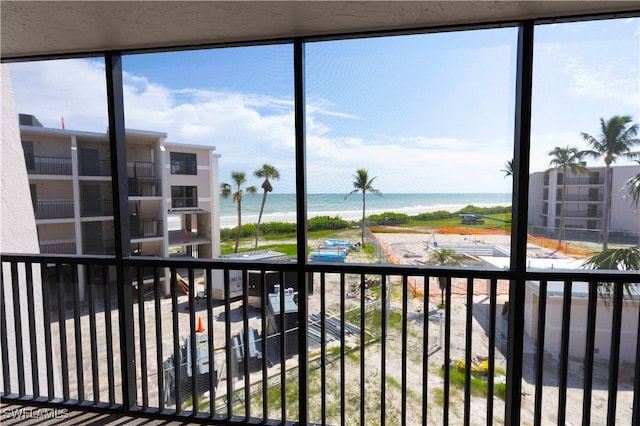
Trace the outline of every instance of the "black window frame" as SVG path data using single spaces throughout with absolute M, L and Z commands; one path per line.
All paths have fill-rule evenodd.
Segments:
M 197 154 L 193 153 L 177 152 L 170 152 L 170 159 L 171 175 L 197 175 Z
M 171 204 L 172 208 L 176 209 L 189 208 L 198 208 L 197 185 L 171 185 Z M 182 204 L 177 202 L 182 201 Z

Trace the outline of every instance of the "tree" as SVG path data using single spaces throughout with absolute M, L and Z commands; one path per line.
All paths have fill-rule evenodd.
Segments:
M 627 180 L 625 184 L 629 192 L 631 199 L 632 205 L 636 207 L 636 208 L 640 207 L 640 173 L 635 176 Z M 636 160 L 639 164 L 640 162 Z
M 237 203 L 238 223 L 235 246 L 234 252 L 237 253 L 238 249 L 241 230 L 241 204 L 244 193 L 256 193 L 256 188 L 253 186 L 248 187 L 243 191 L 241 187 L 246 181 L 245 172 L 234 171 L 230 174 L 235 185 L 235 191 L 233 191 L 234 188 L 229 183 L 221 183 L 221 192 L 223 197 L 227 198 L 232 195 L 233 201 Z
M 601 133 L 597 138 L 586 133 L 581 133 L 583 139 L 589 143 L 591 149 L 583 152 L 595 158 L 603 157 L 606 166 L 605 173 L 605 191 L 606 197 L 603 222 L 603 251 L 608 249 L 608 242 L 610 222 L 610 216 L 612 193 L 612 173 L 611 164 L 617 161 L 619 157 L 633 158 L 636 154 L 631 152 L 631 148 L 640 141 L 636 137 L 638 130 L 638 124 L 629 125 L 633 119 L 629 116 L 616 116 L 611 117 L 607 122 L 602 117 L 600 121 Z
M 561 197 L 560 216 L 558 230 L 558 248 L 562 241 L 564 227 L 564 223 L 566 199 L 566 192 L 568 173 L 577 174 L 582 173 L 589 174 L 589 170 L 582 164 L 580 162 L 584 154 L 576 148 L 567 146 L 565 147 L 557 147 L 548 153 L 552 158 L 549 164 L 552 168 L 557 169 L 562 171 L 562 190 Z
M 264 180 L 261 186 L 263 190 L 263 194 L 260 211 L 256 227 L 255 242 L 255 248 L 257 249 L 258 245 L 259 233 L 260 226 L 265 204 L 266 202 L 268 192 L 272 192 L 273 188 L 271 184 L 270 179 L 278 180 L 280 177 L 279 171 L 274 167 L 267 164 L 263 164 L 262 168 L 254 171 L 254 176 L 261 179 L 264 178 Z
M 583 267 L 589 269 L 616 270 L 640 270 L 640 246 L 632 247 L 614 249 L 606 249 L 593 255 L 583 263 Z M 613 283 L 598 283 L 599 294 L 605 299 L 610 298 L 613 290 Z M 637 284 L 633 284 L 625 283 L 624 286 L 628 294 L 631 296 L 636 292 Z
M 505 169 L 500 170 L 505 173 L 505 178 L 511 176 L 513 176 L 513 159 L 506 161 L 505 165 Z
M 353 194 L 358 192 L 362 192 L 362 205 L 363 207 L 362 212 L 361 233 L 361 237 L 362 247 L 364 248 L 365 244 L 364 239 L 365 217 L 366 203 L 366 192 L 372 192 L 370 193 L 381 194 L 378 190 L 372 187 L 372 184 L 376 177 L 369 179 L 368 170 L 366 169 L 358 169 L 355 175 L 353 175 L 354 180 L 353 185 L 355 189 L 347 195 Z
M 450 249 L 443 248 L 433 251 L 430 256 L 430 262 L 437 265 L 444 266 L 453 266 L 461 263 L 453 256 L 457 253 L 454 250 Z M 445 305 L 444 304 L 444 292 L 446 289 L 447 281 L 447 277 L 438 277 L 439 287 L 441 291 L 441 306 Z

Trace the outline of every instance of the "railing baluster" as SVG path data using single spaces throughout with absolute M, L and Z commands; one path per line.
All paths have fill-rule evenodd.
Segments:
M 360 293 L 360 425 L 366 425 L 366 405 L 365 390 L 366 380 L 365 357 L 365 348 L 366 338 L 365 334 L 366 324 L 365 320 L 366 312 L 365 283 L 365 278 L 364 273 L 361 273 L 359 277 Z
M 564 281 L 563 304 L 562 326 L 561 341 L 561 347 L 559 367 L 559 377 L 558 382 L 559 390 L 558 413 L 558 424 L 565 424 L 566 414 L 566 402 L 568 379 L 569 340 L 570 336 L 571 303 L 572 287 L 572 282 L 568 280 Z
M 428 422 L 428 370 L 429 348 L 429 301 L 430 297 L 429 292 L 429 285 L 430 277 L 427 275 L 423 275 L 423 329 L 422 368 L 422 425 L 426 426 Z M 383 300 L 383 312 L 384 312 L 386 305 L 384 297 Z M 386 292 L 383 287 L 383 296 Z
M 249 290 L 248 281 L 248 271 L 244 268 L 242 272 L 244 286 L 242 294 L 243 330 L 244 337 L 242 346 L 243 350 L 244 387 L 245 413 L 245 418 L 249 419 L 251 415 L 250 398 L 250 387 L 249 360 L 251 352 L 249 331 L 248 288 Z
M 181 413 L 181 394 L 180 390 L 181 380 L 181 361 L 179 341 L 178 314 L 177 285 L 177 272 L 175 267 L 172 267 L 170 271 L 171 277 L 171 282 L 172 312 L 172 332 L 174 364 L 174 377 L 175 389 L 174 393 L 175 397 L 176 413 Z
M 444 371 L 443 398 L 443 425 L 448 426 L 449 424 L 450 374 L 450 352 L 451 334 L 450 330 L 451 318 L 451 277 L 446 277 L 445 311 L 444 350 L 444 358 L 443 367 Z
M 282 272 L 280 272 L 279 302 L 280 310 L 280 344 L 281 370 L 280 368 L 281 380 L 281 405 L 282 419 L 281 417 L 282 424 L 286 424 L 287 415 L 286 410 L 287 406 L 286 401 L 286 371 L 287 347 L 287 333 L 285 317 L 286 317 L 285 300 L 284 277 Z
M 327 424 L 326 413 L 326 359 L 327 361 L 326 352 L 326 297 L 325 293 L 326 289 L 325 274 L 322 273 L 320 285 L 320 317 L 321 337 L 320 341 L 321 359 L 322 360 L 321 367 L 321 377 L 320 381 L 321 389 L 321 424 Z
M 112 308 L 111 303 L 111 291 L 108 278 L 108 266 L 103 264 L 102 271 L 102 281 L 104 292 L 104 302 L 105 328 L 107 362 L 108 391 L 109 389 L 109 404 L 113 406 L 115 402 L 114 363 L 113 348 L 112 325 L 112 317 L 111 312 Z
M 44 335 L 46 368 L 47 380 L 47 398 L 49 401 L 53 400 L 55 395 L 54 382 L 54 376 L 55 372 L 53 366 L 53 350 L 51 336 L 51 304 L 50 285 L 46 272 L 47 267 L 46 263 L 39 263 L 40 268 L 43 302 L 43 307 Z M 7 348 L 4 344 L 2 348 Z M 2 323 L 7 324 L 4 320 Z
M 614 287 L 614 296 L 612 314 L 613 312 L 611 339 L 611 346 L 609 365 L 609 387 L 607 422 L 608 425 L 615 425 L 617 404 L 617 395 L 619 366 L 620 340 L 622 319 L 623 299 L 625 290 L 623 287 L 625 284 L 621 282 L 613 283 Z
M 634 391 L 633 395 L 632 416 L 632 426 L 640 426 L 640 309 L 636 308 L 638 312 L 637 326 L 636 331 L 636 346 L 635 357 L 634 380 Z
M 469 277 L 467 279 L 466 291 L 467 293 L 466 306 L 465 343 L 465 382 L 464 391 L 465 395 L 464 404 L 464 424 L 469 426 L 471 418 L 471 383 L 472 377 L 471 373 L 472 353 L 473 318 L 473 297 L 474 283 L 473 278 Z
M 144 303 L 144 299 L 143 268 L 139 266 L 136 267 L 137 291 L 138 318 L 139 328 L 140 362 L 142 401 L 142 409 L 146 410 L 149 404 L 148 391 L 147 359 L 146 340 L 145 312 Z
M 341 426 L 345 426 L 346 422 L 346 418 L 345 411 L 346 413 L 345 388 L 346 375 L 345 366 L 345 325 L 346 321 L 345 314 L 345 273 L 341 271 L 340 276 L 340 317 L 341 321 L 340 336 L 340 422 Z
M 2 263 L 0 263 L 0 293 L 2 305 L 0 311 L 0 338 L 2 358 L 3 380 L 3 395 L 7 395 L 11 393 L 11 388 L 9 368 L 8 343 L 7 332 L 8 331 L 6 314 L 7 304 L 6 306 L 7 299 L 4 286 L 4 268 Z
M 36 334 L 36 326 L 35 317 L 33 279 L 33 266 L 31 262 L 25 262 L 26 281 L 27 291 L 27 303 L 29 327 L 30 347 L 29 351 L 31 356 L 32 390 L 32 394 L 34 398 L 40 397 L 38 364 Z
M 386 344 L 389 319 L 389 310 L 390 304 L 388 288 L 387 275 L 382 274 L 381 279 L 381 347 L 381 400 L 386 402 Z M 381 404 L 380 421 L 381 426 L 386 425 L 386 404 Z
M 196 308 L 195 303 L 195 284 L 194 269 L 189 266 L 188 273 L 188 292 L 189 320 L 190 330 L 189 328 L 190 344 L 188 350 L 190 352 L 191 370 L 191 389 L 190 389 L 192 405 L 192 416 L 198 415 L 198 394 L 197 389 L 198 379 L 197 375 L 198 371 L 196 347 L 196 325 L 195 312 Z
M 60 343 L 60 349 L 62 373 L 63 399 L 65 401 L 69 401 L 69 374 L 67 354 L 68 347 L 67 342 L 65 318 L 66 316 L 66 304 L 64 295 L 66 291 L 65 281 L 63 275 L 62 264 L 56 264 L 57 288 L 57 298 L 58 304 L 57 308 L 58 312 L 58 327 Z
M 268 293 L 265 270 L 260 271 L 261 293 L 261 303 L 260 301 L 261 313 L 262 345 L 262 416 L 264 421 L 267 422 L 269 417 L 268 412 L 268 370 L 267 372 L 268 365 L 268 361 L 267 320 L 267 307 Z
M 491 426 L 494 422 L 493 417 L 493 408 L 495 372 L 495 352 L 496 338 L 497 291 L 497 279 L 492 277 L 490 281 L 489 304 L 489 336 L 488 345 L 489 349 L 488 358 L 488 370 L 487 393 L 487 426 Z
M 226 361 L 226 368 L 227 366 L 226 377 L 227 391 L 226 395 L 227 399 L 227 418 L 230 419 L 233 415 L 233 404 L 234 400 L 233 389 L 233 379 L 234 381 L 232 364 L 233 356 L 232 358 L 233 343 L 231 333 L 231 325 L 230 320 L 231 316 L 230 303 L 230 294 L 229 269 L 225 268 L 223 272 L 224 280 L 223 286 L 224 288 L 225 335 Z
M 18 395 L 21 397 L 25 395 L 24 370 L 24 354 L 22 340 L 22 319 L 20 303 L 20 291 L 18 275 L 18 266 L 17 262 L 12 262 L 11 265 L 12 292 L 13 304 L 13 314 L 15 335 L 16 355 L 18 386 Z
M 161 306 L 160 287 L 159 272 L 157 267 L 153 267 L 153 284 L 154 302 L 155 308 L 154 312 L 155 322 L 156 346 L 157 381 L 158 385 L 158 403 L 159 411 L 161 412 L 165 409 L 164 402 L 164 371 L 163 348 L 162 317 Z
M 403 275 L 402 280 L 402 322 L 401 345 L 401 405 L 401 425 L 406 426 L 407 422 L 407 357 L 408 353 L 407 349 L 408 307 L 408 279 L 407 275 Z
M 212 272 L 210 268 L 206 268 L 205 275 L 207 314 L 208 351 L 209 367 L 209 402 L 210 418 L 214 417 L 216 409 L 217 375 L 214 348 L 214 338 L 213 305 L 213 293 Z
M 86 266 L 88 271 L 87 290 L 87 294 L 89 309 L 90 342 L 91 358 L 92 383 L 93 395 L 93 399 L 94 403 L 98 403 L 100 400 L 100 390 L 98 368 L 99 370 L 98 359 L 98 355 L 96 329 L 96 314 L 94 288 L 94 280 L 95 278 L 90 264 Z
M 77 391 L 78 401 L 82 403 L 85 399 L 84 390 L 84 370 L 82 352 L 82 334 L 80 320 L 79 284 L 78 275 L 78 264 L 72 264 L 71 267 L 72 278 L 71 282 L 72 286 L 73 310 L 74 322 L 75 352 L 76 358 L 77 386 Z
M 585 353 L 584 379 L 583 392 L 583 404 L 582 421 L 583 425 L 587 426 L 591 424 L 591 406 L 593 375 L 594 354 L 596 325 L 597 303 L 597 282 L 588 282 L 589 290 L 587 312 L 586 342 Z

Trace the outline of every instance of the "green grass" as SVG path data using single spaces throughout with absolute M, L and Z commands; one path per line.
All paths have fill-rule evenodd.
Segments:
M 471 375 L 470 384 L 472 396 L 487 396 L 488 383 L 481 378 Z M 465 383 L 465 371 L 454 368 L 450 368 L 449 372 L 450 386 L 460 389 L 464 389 Z M 494 395 L 504 400 L 506 396 L 506 383 L 494 383 Z M 444 370 L 439 368 L 439 375 L 444 378 Z M 496 376 L 499 376 L 498 371 L 496 371 Z

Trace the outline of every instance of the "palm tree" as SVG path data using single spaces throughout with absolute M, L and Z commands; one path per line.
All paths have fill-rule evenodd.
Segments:
M 562 187 L 560 215 L 558 230 L 558 248 L 561 244 L 563 235 L 566 199 L 566 191 L 568 175 L 568 171 L 574 174 L 584 173 L 589 174 L 589 170 L 582 164 L 579 162 L 584 154 L 576 148 L 567 146 L 565 147 L 557 147 L 548 153 L 552 158 L 549 164 L 552 168 L 557 169 L 562 171 L 563 181 Z
M 230 174 L 235 185 L 235 191 L 232 193 L 233 187 L 227 183 L 221 183 L 221 193 L 224 198 L 233 197 L 233 201 L 237 203 L 238 223 L 235 246 L 234 252 L 237 253 L 238 249 L 241 230 L 241 202 L 245 192 L 253 194 L 256 193 L 256 188 L 253 186 L 248 187 L 243 191 L 241 187 L 246 181 L 245 172 L 234 171 Z
M 635 176 L 627 180 L 625 185 L 627 186 L 631 199 L 632 205 L 636 207 L 640 207 L 640 173 Z M 640 163 L 637 159 L 636 162 Z
M 272 192 L 273 188 L 269 179 L 273 179 L 278 180 L 280 177 L 279 171 L 274 167 L 268 164 L 263 164 L 262 168 L 258 169 L 253 172 L 254 176 L 261 179 L 264 178 L 264 180 L 261 186 L 264 192 L 263 193 L 261 207 L 256 228 L 255 242 L 255 246 L 256 250 L 258 246 L 259 230 L 263 213 L 264 208 L 266 201 L 268 192 Z
M 500 170 L 505 173 L 505 178 L 511 176 L 513 176 L 513 159 L 506 161 L 505 165 L 505 169 Z
M 452 266 L 460 264 L 460 263 L 454 256 L 456 252 L 451 249 L 444 248 L 433 251 L 430 256 L 430 262 L 437 265 L 446 266 Z M 447 278 L 445 277 L 438 277 L 439 287 L 441 291 L 441 306 L 444 306 L 444 291 L 446 290 Z
M 365 217 L 366 201 L 366 192 L 372 192 L 370 193 L 381 194 L 378 190 L 372 187 L 372 184 L 376 177 L 369 178 L 367 169 L 358 169 L 355 175 L 353 175 L 354 180 L 353 185 L 355 189 L 347 195 L 362 191 L 362 204 L 363 208 L 362 212 L 361 233 L 361 237 L 362 247 L 364 248 L 365 244 L 364 239 Z
M 588 142 L 592 149 L 585 151 L 585 154 L 593 156 L 595 158 L 603 157 L 606 166 L 605 173 L 605 188 L 606 198 L 603 222 L 603 251 L 608 248 L 608 243 L 610 220 L 610 216 L 612 193 L 612 170 L 610 166 L 620 157 L 624 157 L 631 158 L 636 154 L 631 152 L 631 148 L 640 141 L 636 137 L 638 130 L 638 124 L 629 125 L 633 119 L 629 116 L 616 116 L 611 117 L 607 122 L 602 118 L 600 119 L 601 133 L 597 138 L 586 133 L 581 133 L 584 140 Z
M 588 269 L 619 270 L 640 270 L 640 246 L 632 247 L 614 249 L 607 249 L 595 254 L 585 261 L 582 266 Z M 601 296 L 606 299 L 610 298 L 613 291 L 613 284 L 609 282 L 599 282 L 598 289 Z M 633 296 L 637 291 L 637 284 L 624 283 L 624 287 L 629 296 Z

